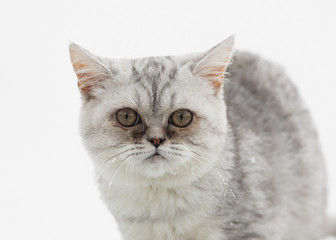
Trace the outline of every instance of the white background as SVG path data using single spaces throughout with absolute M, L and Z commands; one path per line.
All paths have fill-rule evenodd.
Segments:
M 76 78 L 69 60 L 68 41 L 74 41 L 96 54 L 111 57 L 138 57 L 150 55 L 182 54 L 190 52 L 206 50 L 232 34 L 237 33 L 237 48 L 253 51 L 284 66 L 298 87 L 312 114 L 319 131 L 329 175 L 329 212 L 336 215 L 336 149 L 335 144 L 336 124 L 336 80 L 335 76 L 336 54 L 336 1 L 270 1 L 191 1 L 64 1 L 14 1 L 0 2 L 0 211 L 0 239 L 32 239 L 36 240 L 71 239 L 120 239 L 116 224 L 101 201 L 96 188 L 92 164 L 81 144 L 78 132 L 78 117 L 80 101 L 76 85 Z

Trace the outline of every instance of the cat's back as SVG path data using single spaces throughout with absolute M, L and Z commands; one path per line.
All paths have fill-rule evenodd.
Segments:
M 225 85 L 225 100 L 229 108 L 233 104 L 237 110 L 242 110 L 239 112 L 247 114 L 243 117 L 253 117 L 256 113 L 259 118 L 249 119 L 247 121 L 255 121 L 263 117 L 263 115 L 268 115 L 270 116 L 276 114 L 279 118 L 273 120 L 276 121 L 280 118 L 283 118 L 294 113 L 305 109 L 296 88 L 288 78 L 282 67 L 278 65 L 263 59 L 257 55 L 246 52 L 237 52 L 233 59 L 233 63 L 229 66 L 228 73 L 229 71 L 228 81 Z
M 225 99 L 229 120 L 237 131 L 251 131 L 259 137 L 267 137 L 269 141 L 274 136 L 273 142 L 284 141 L 288 144 L 297 145 L 297 151 L 300 147 L 301 143 L 294 143 L 294 137 L 298 142 L 302 138 L 306 141 L 311 141 L 316 142 L 317 135 L 308 110 L 301 99 L 297 89 L 290 80 L 281 66 L 265 60 L 258 56 L 247 52 L 237 52 L 228 70 L 229 73 L 228 80 L 225 84 Z M 304 137 L 305 133 L 309 135 Z
M 322 228 L 325 200 L 323 160 L 320 151 L 316 132 L 309 113 L 302 101 L 296 88 L 284 72 L 283 68 L 252 54 L 244 52 L 238 52 L 228 70 L 229 76 L 224 88 L 224 92 L 229 126 L 232 130 L 234 148 L 236 152 L 235 168 L 236 184 L 235 189 L 242 197 L 250 201 L 246 208 L 255 210 L 257 205 L 261 213 L 274 217 L 277 212 L 283 212 L 285 219 L 280 219 L 286 223 L 282 230 L 287 239 L 310 239 L 318 235 Z M 302 231 L 307 234 L 302 238 Z M 310 228 L 312 232 L 304 230 Z M 250 191 L 246 191 L 249 187 Z

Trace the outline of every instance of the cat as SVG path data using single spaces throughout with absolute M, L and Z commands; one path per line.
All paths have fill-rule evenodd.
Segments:
M 285 74 L 282 68 L 253 54 L 234 50 L 234 37 L 232 36 L 205 52 L 178 56 L 150 57 L 139 59 L 109 59 L 96 56 L 75 44 L 70 44 L 70 55 L 74 70 L 78 78 L 78 85 L 83 101 L 80 119 L 80 129 L 84 144 L 96 167 L 99 186 L 103 199 L 115 218 L 125 240 L 276 240 L 316 240 L 324 235 L 326 193 L 324 161 L 319 146 L 317 134 L 307 109 L 303 103 L 296 88 Z

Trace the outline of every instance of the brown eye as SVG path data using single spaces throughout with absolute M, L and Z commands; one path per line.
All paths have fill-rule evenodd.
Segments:
M 122 125 L 126 127 L 131 127 L 137 125 L 141 120 L 140 115 L 139 117 L 138 113 L 133 110 L 129 108 L 125 108 L 118 111 L 116 115 L 117 121 Z
M 193 118 L 193 117 L 192 113 L 188 110 L 184 109 L 180 109 L 176 111 L 170 116 L 169 121 L 172 124 L 178 127 L 182 127 L 181 128 L 188 126 L 191 122 Z

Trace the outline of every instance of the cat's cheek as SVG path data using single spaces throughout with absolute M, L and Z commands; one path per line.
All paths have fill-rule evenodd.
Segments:
M 139 126 L 134 129 L 133 128 L 131 132 L 130 136 L 131 134 L 131 139 L 134 143 L 138 143 L 142 139 L 146 132 L 147 127 L 142 124 L 139 125 L 141 126 Z
M 143 124 L 142 123 L 137 125 L 133 127 L 125 127 L 120 124 L 115 118 L 116 117 L 111 117 L 109 123 L 111 127 L 111 131 L 115 134 L 113 135 L 119 135 L 121 139 L 122 139 L 126 142 L 130 143 L 131 142 L 138 143 L 142 138 L 145 134 L 147 127 Z
M 194 116 L 192 122 L 186 127 L 181 128 L 173 126 L 173 125 L 168 126 L 166 131 L 167 137 L 173 141 L 179 140 L 183 140 L 188 137 L 192 136 L 198 132 L 199 130 L 200 122 L 198 118 Z

